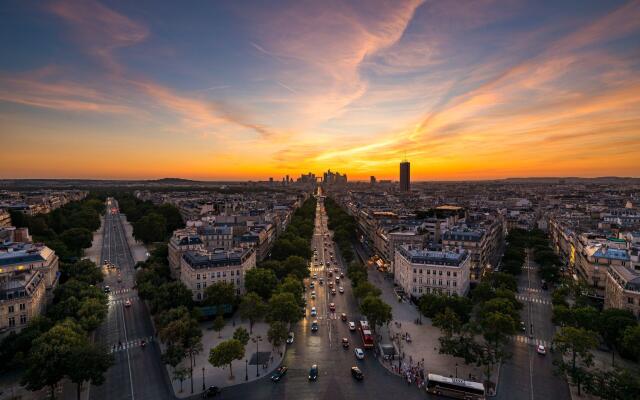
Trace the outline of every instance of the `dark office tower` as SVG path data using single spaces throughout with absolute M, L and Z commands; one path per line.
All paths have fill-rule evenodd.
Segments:
M 410 164 L 409 162 L 405 160 L 400 163 L 400 191 L 409 191 L 410 189 Z

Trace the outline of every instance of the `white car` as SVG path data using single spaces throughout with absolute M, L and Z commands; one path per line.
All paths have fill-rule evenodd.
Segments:
M 355 355 L 358 360 L 363 360 L 365 355 L 363 350 L 360 348 L 356 348 L 354 351 Z
M 317 292 L 313 291 L 311 293 L 311 298 L 314 299 L 316 298 L 316 293 Z
M 341 294 L 344 293 L 344 289 L 341 285 L 339 288 L 339 291 Z
M 317 279 L 317 273 L 314 273 L 313 275 L 313 279 Z
M 311 310 L 311 316 L 313 317 L 317 316 L 317 311 L 315 307 L 312 307 Z
M 286 341 L 287 344 L 292 344 L 294 341 L 294 332 L 289 332 L 288 337 Z
M 547 354 L 546 353 L 546 348 L 542 345 L 538 345 L 537 348 L 537 353 L 543 355 Z
M 353 321 L 349 321 L 351 322 L 348 322 L 348 326 L 350 331 L 354 331 L 356 330 L 356 326 L 354 322 Z

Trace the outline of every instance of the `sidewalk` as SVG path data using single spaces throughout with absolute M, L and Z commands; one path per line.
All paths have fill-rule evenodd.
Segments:
M 260 335 L 262 339 L 258 344 L 259 357 L 256 356 L 256 343 L 250 339 L 245 348 L 245 357 L 241 360 L 232 361 L 232 367 L 234 379 L 230 379 L 229 367 L 219 368 L 213 367 L 208 361 L 210 349 L 215 347 L 218 343 L 232 338 L 235 329 L 242 326 L 249 331 L 249 322 L 240 322 L 237 317 L 234 327 L 232 318 L 224 321 L 228 323 L 220 333 L 221 338 L 217 338 L 219 333 L 211 329 L 212 321 L 201 324 L 203 335 L 203 351 L 195 357 L 195 365 L 193 373 L 194 383 L 194 393 L 201 393 L 203 387 L 215 386 L 222 387 L 231 386 L 253 381 L 268 375 L 279 366 L 284 355 L 285 345 L 273 352 L 272 345 L 267 341 L 268 324 L 263 322 L 254 324 L 252 338 Z M 172 380 L 174 394 L 179 398 L 184 398 L 192 396 L 190 379 L 183 380 L 182 389 L 179 380 Z M 186 367 L 190 363 L 187 358 L 179 367 Z M 173 369 L 167 366 L 169 376 L 173 379 Z M 256 376 L 256 366 L 258 372 L 260 376 Z M 203 367 L 204 369 L 204 386 L 203 383 Z
M 369 269 L 369 281 L 382 290 L 381 298 L 392 307 L 393 321 L 387 326 L 381 327 L 378 333 L 382 336 L 382 344 L 393 344 L 399 354 L 403 357 L 400 363 L 401 367 L 410 368 L 418 363 L 423 365 L 425 374 L 430 373 L 467 379 L 472 375 L 481 381 L 483 375 L 482 370 L 474 365 L 465 365 L 463 361 L 447 355 L 439 354 L 438 350 L 439 344 L 438 339 L 441 335 L 440 329 L 432 326 L 430 319 L 423 316 L 421 326 L 415 323 L 420 314 L 416 307 L 407 301 L 399 302 L 393 290 L 393 281 L 383 279 L 385 274 L 376 270 Z M 397 374 L 398 359 L 391 362 L 380 359 L 381 364 Z M 407 342 L 403 336 L 408 333 L 412 342 Z

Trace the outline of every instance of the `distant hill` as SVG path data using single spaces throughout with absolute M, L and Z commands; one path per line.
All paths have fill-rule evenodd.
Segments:
M 162 179 L 152 180 L 147 181 L 149 182 L 165 184 L 185 184 L 202 183 L 202 181 L 198 181 L 185 179 L 181 178 L 160 178 Z

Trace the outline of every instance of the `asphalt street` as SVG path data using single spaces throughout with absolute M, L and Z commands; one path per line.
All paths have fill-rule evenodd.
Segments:
M 102 386 L 90 386 L 88 398 L 96 400 L 111 399 L 129 399 L 133 400 L 170 399 L 174 398 L 171 390 L 166 371 L 160 357 L 160 350 L 153 338 L 153 331 L 149 313 L 144 303 L 138 298 L 137 291 L 133 289 L 135 280 L 134 261 L 128 244 L 116 200 L 108 199 L 105 217 L 101 263 L 108 261 L 113 267 L 102 266 L 105 275 L 104 284 L 110 286 L 108 314 L 106 320 L 96 331 L 96 341 L 105 346 L 114 354 L 115 363 L 105 375 L 106 381 Z M 141 347 L 142 339 L 146 342 L 147 346 Z
M 344 264 L 336 254 L 336 250 L 330 236 L 322 197 L 319 197 L 316 224 L 312 245 L 318 252 L 318 257 L 313 259 L 311 270 L 312 278 L 305 281 L 307 302 L 306 317 L 295 326 L 295 342 L 290 345 L 283 362 L 289 369 L 285 377 L 278 383 L 271 382 L 268 376 L 253 382 L 223 389 L 220 399 L 329 399 L 334 400 L 364 398 L 373 399 L 381 399 L 400 398 L 408 400 L 428 397 L 425 392 L 421 392 L 414 386 L 408 386 L 398 377 L 387 371 L 376 359 L 373 351 L 366 351 L 365 360 L 357 360 L 354 354 L 355 347 L 363 347 L 358 331 L 350 332 L 347 323 L 340 319 L 341 313 L 346 313 L 349 321 L 358 321 L 357 305 L 351 291 L 351 286 L 347 278 L 340 279 L 341 283 L 335 285 L 337 293 L 332 295 L 328 286 L 329 281 L 335 281 L 335 273 L 329 278 L 326 262 L 330 263 L 330 268 L 338 268 L 338 275 L 346 269 Z M 350 374 L 351 366 L 358 366 L 363 372 L 365 376 L 363 381 L 357 381 Z M 317 381 L 309 381 L 308 376 L 309 370 L 312 364 L 318 364 L 319 376 Z M 319 327 L 318 332 L 311 332 L 311 324 L 314 319 L 318 319 Z M 349 349 L 343 348 L 341 343 L 343 337 L 349 338 Z M 316 307 L 318 313 L 317 317 L 310 317 L 311 307 Z M 335 302 L 336 313 L 330 312 L 328 305 Z M 337 288 L 343 285 L 344 293 L 340 294 Z M 316 298 L 312 300 L 311 293 L 315 290 Z M 255 374 L 255 370 L 249 369 L 248 374 Z M 308 287 L 313 281 L 315 288 Z M 323 284 L 318 283 L 320 278 L 324 280 Z M 317 279 L 313 279 L 313 274 L 317 274 Z
M 518 280 L 518 300 L 522 302 L 524 306 L 521 312 L 521 317 L 526 326 L 526 331 L 522 332 L 516 336 L 510 349 L 513 357 L 502 365 L 497 398 L 502 399 L 530 400 L 571 399 L 567 382 L 554 373 L 553 359 L 560 355 L 550 352 L 550 346 L 556 329 L 551 321 L 552 309 L 550 292 L 542 289 L 542 283 L 537 272 L 537 267 L 527 254 L 524 269 Z M 538 354 L 536 350 L 538 345 L 544 345 L 547 355 Z

